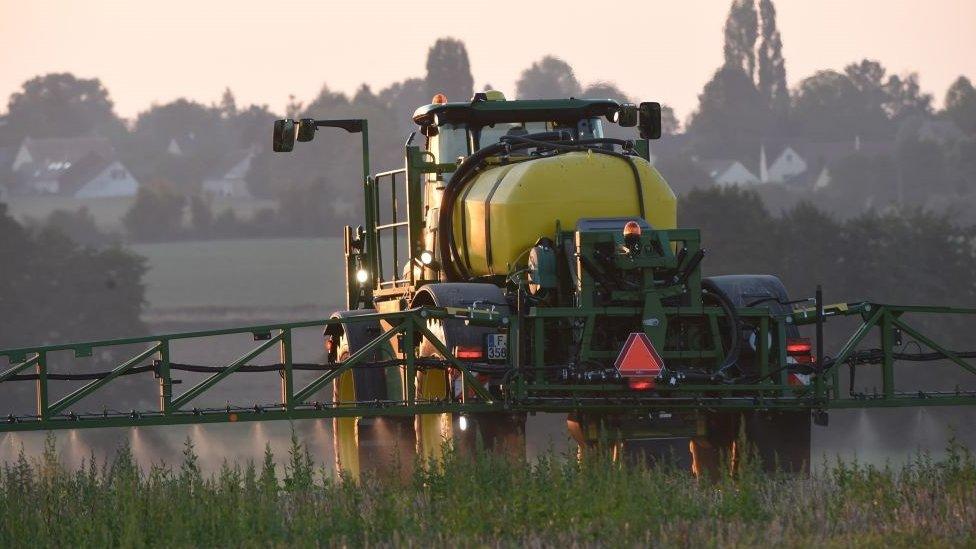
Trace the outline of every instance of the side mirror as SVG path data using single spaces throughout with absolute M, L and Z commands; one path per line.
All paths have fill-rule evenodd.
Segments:
M 644 139 L 659 139 L 662 134 L 662 116 L 660 103 L 654 102 L 642 102 L 639 107 L 638 126 L 640 137 Z
M 290 152 L 293 150 L 296 136 L 296 125 L 294 120 L 290 119 L 279 119 L 274 122 L 273 139 L 273 152 Z
M 638 121 L 638 107 L 633 104 L 627 103 L 620 106 L 616 116 L 616 123 L 622 127 L 633 127 L 637 125 Z
M 308 142 L 313 140 L 315 136 L 316 126 L 315 120 L 310 118 L 304 118 L 299 121 L 297 136 L 297 140 L 300 142 Z

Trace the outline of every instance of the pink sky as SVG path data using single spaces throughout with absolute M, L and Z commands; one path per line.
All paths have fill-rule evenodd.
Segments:
M 43 72 L 70 71 L 82 77 L 100 77 L 111 93 L 120 114 L 129 118 L 154 102 L 165 102 L 183 96 L 209 103 L 217 100 L 228 85 L 241 103 L 264 103 L 281 112 L 290 93 L 305 101 L 314 96 L 323 84 L 350 93 L 363 81 L 377 89 L 403 78 L 423 75 L 426 51 L 436 37 L 450 35 L 466 41 L 477 88 L 487 82 L 511 95 L 520 71 L 545 54 L 555 54 L 570 62 L 582 83 L 611 80 L 636 99 L 658 100 L 674 106 L 682 119 L 696 107 L 698 92 L 721 62 L 722 28 L 730 0 L 579 2 L 508 1 L 480 2 L 285 0 L 260 2 L 241 0 L 0 0 L 0 105 L 24 80 Z M 947 86 L 961 74 L 976 78 L 976 0 L 776 0 L 790 85 L 822 68 L 837 68 L 862 57 L 877 58 L 892 72 L 918 71 L 923 89 L 934 94 L 939 105 Z

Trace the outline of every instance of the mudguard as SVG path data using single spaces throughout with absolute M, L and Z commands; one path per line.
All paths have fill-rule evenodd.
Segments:
M 469 307 L 476 306 L 482 308 L 493 307 L 503 314 L 508 314 L 509 306 L 501 288 L 489 283 L 437 283 L 426 285 L 415 294 L 410 307 L 428 306 L 443 307 Z M 445 321 L 444 330 L 446 339 L 445 344 L 450 351 L 457 346 L 482 346 L 485 335 L 496 330 L 490 327 L 466 326 L 463 320 L 450 319 Z

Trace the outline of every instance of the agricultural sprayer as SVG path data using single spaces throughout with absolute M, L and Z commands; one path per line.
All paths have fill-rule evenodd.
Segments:
M 974 353 L 953 352 L 918 330 L 912 316 L 976 314 L 976 309 L 887 305 L 869 302 L 824 305 L 819 288 L 809 299 L 791 300 L 779 279 L 770 275 L 701 276 L 704 246 L 697 228 L 678 228 L 675 194 L 650 162 L 649 140 L 661 137 L 661 106 L 588 99 L 507 101 L 497 92 L 484 92 L 467 102 L 448 102 L 440 94 L 413 114 L 418 130 L 405 141 L 404 168 L 370 175 L 367 120 L 278 120 L 274 126 L 273 150 L 286 153 L 328 127 L 362 135 L 364 225 L 345 228 L 346 309 L 319 320 L 0 351 L 11 363 L 0 375 L 0 383 L 35 382 L 37 405 L 30 413 L 10 413 L 0 431 L 37 430 L 315 418 L 334 418 L 337 466 L 357 475 L 362 468 L 388 466 L 392 455 L 436 457 L 446 446 L 519 454 L 524 451 L 526 416 L 538 413 L 562 414 L 582 452 L 641 450 L 654 457 L 688 446 L 695 470 L 715 469 L 723 452 L 734 456 L 737 436 L 746 436 L 766 464 L 799 471 L 809 463 L 811 423 L 825 424 L 830 409 L 976 404 L 976 390 L 929 390 L 895 383 L 895 361 L 951 361 L 972 375 Z M 192 407 L 193 402 L 224 379 L 262 371 L 280 373 L 280 401 L 261 406 Z M 155 410 L 81 412 L 77 404 L 122 375 L 155 375 L 160 403 Z M 186 365 L 171 357 L 174 342 L 249 333 L 259 344 L 228 365 Z M 48 355 L 66 351 L 83 358 L 98 349 L 140 344 L 144 349 L 110 371 L 88 374 L 48 371 Z M 324 361 L 300 364 L 293 359 L 293 332 L 314 327 L 322 329 Z M 823 323 L 838 316 L 860 318 L 860 325 L 831 357 L 824 353 Z M 841 377 L 871 366 L 879 368 L 882 388 L 867 394 L 841 390 Z M 181 370 L 210 374 L 190 388 L 175 392 L 173 375 Z M 605 123 L 637 128 L 639 140 L 605 138 Z M 64 380 L 89 382 L 57 399 L 51 397 L 50 386 Z M 255 365 L 259 355 L 276 350 L 276 363 Z M 918 352 L 905 353 L 901 339 L 916 340 Z M 309 382 L 296 385 L 296 373 L 313 374 Z M 816 335 L 800 337 L 804 324 Z

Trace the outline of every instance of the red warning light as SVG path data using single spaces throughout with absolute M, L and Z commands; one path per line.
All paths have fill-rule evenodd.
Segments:
M 432 104 L 438 104 L 436 105 L 448 103 L 447 102 L 447 98 L 445 94 L 441 93 L 438 93 L 433 96 L 432 100 Z
M 634 377 L 651 378 L 658 375 L 664 366 L 664 362 L 645 333 L 641 332 L 634 332 L 629 335 L 615 362 L 615 367 L 623 377 Z

